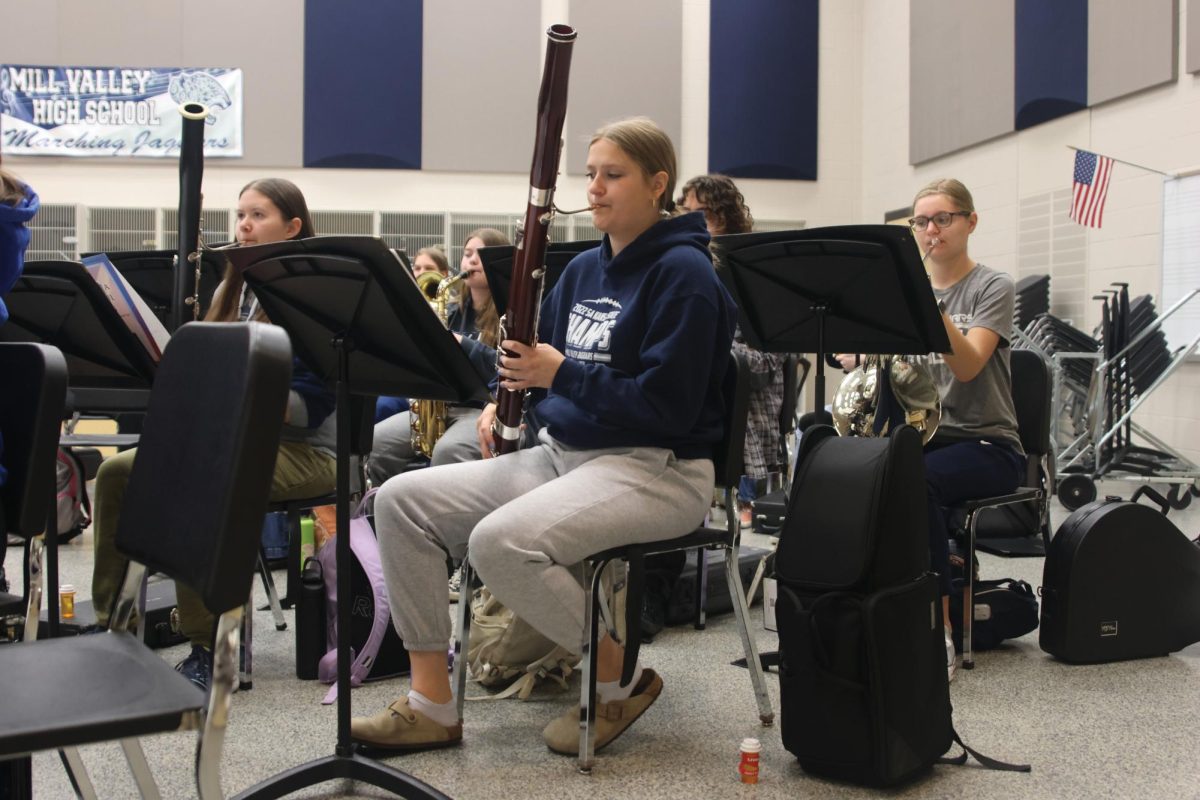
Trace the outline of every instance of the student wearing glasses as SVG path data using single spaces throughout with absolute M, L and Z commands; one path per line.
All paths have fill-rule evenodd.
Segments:
M 972 260 L 968 252 L 968 240 L 979 222 L 971 193 L 958 179 L 940 179 L 930 183 L 917 192 L 909 222 L 920 246 L 925 250 L 930 279 L 952 349 L 948 354 L 931 354 L 929 365 L 940 395 L 942 415 L 936 435 L 925 447 L 931 562 L 940 579 L 949 676 L 953 678 L 957 666 L 948 610 L 951 585 L 948 541 L 951 535 L 945 509 L 968 500 L 1010 493 L 1016 489 L 1025 470 L 1025 457 L 1018 434 L 1015 410 L 1011 395 L 1010 349 L 1016 289 L 1010 276 Z M 847 371 L 855 366 L 855 354 L 838 354 L 837 359 Z
M 933 356 L 931 366 L 942 404 L 942 417 L 936 435 L 925 448 L 932 561 L 940 576 L 949 673 L 953 677 L 956 661 L 950 634 L 949 606 L 950 580 L 948 541 L 951 533 L 944 510 L 967 500 L 1009 493 L 1017 488 L 1026 467 L 1012 399 L 1010 356 L 1016 286 L 1010 276 L 972 260 L 968 252 L 968 241 L 978 222 L 971 193 L 960 181 L 945 178 L 926 185 L 916 194 L 910 224 L 927 257 L 930 279 L 951 345 L 951 353 Z

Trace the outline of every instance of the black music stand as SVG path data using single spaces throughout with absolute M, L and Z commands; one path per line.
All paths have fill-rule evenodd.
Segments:
M 142 251 L 123 251 L 103 253 L 138 293 L 164 325 L 173 332 L 172 326 L 176 252 L 165 250 L 146 250 Z M 223 253 L 206 250 L 202 251 L 199 296 L 204 301 L 200 306 L 205 310 L 223 276 L 226 260 Z M 185 281 L 189 296 L 195 287 L 193 267 L 189 264 L 186 269 Z M 187 322 L 193 317 L 190 309 L 182 309 L 179 316 Z M 84 257 L 101 253 L 83 253 Z
M 856 225 L 789 231 L 715 236 L 712 242 L 719 273 L 738 305 L 742 333 L 750 345 L 765 352 L 815 353 L 816 372 L 813 411 L 821 411 L 825 397 L 824 371 L 825 355 L 830 352 L 912 354 L 949 351 L 950 345 L 916 244 L 908 229 L 889 225 Z M 778 651 L 759 653 L 764 670 L 780 664 Z M 745 667 L 744 658 L 733 663 Z
M 742 332 L 749 345 L 765 352 L 816 353 L 814 412 L 823 408 L 825 395 L 824 372 L 825 355 L 832 352 L 859 353 L 920 354 L 949 351 L 950 345 L 916 243 L 907 228 L 890 225 L 852 225 L 789 231 L 716 236 L 712 242 L 721 277 L 737 303 Z
M 515 247 L 511 245 L 499 245 L 480 248 L 478 252 L 498 314 L 503 315 L 507 307 L 507 302 L 512 276 L 512 265 L 515 253 Z M 572 242 L 550 243 L 547 247 L 545 258 L 545 272 L 542 289 L 543 298 L 549 293 L 567 265 L 577 254 L 594 248 L 600 245 L 600 240 L 585 240 Z
M 7 324 L 0 327 L 0 341 L 25 341 L 54 345 L 64 354 L 68 370 L 68 411 L 78 408 L 101 411 L 144 410 L 157 364 L 121 319 L 106 296 L 81 263 L 66 261 L 26 261 L 24 272 L 5 300 L 11 316 Z M 59 634 L 57 520 L 54 503 L 50 503 L 46 534 L 47 631 L 52 638 Z M 107 437 L 106 444 L 125 445 L 137 440 L 135 436 L 122 438 Z M 64 437 L 62 444 L 84 444 Z
M 294 352 L 313 370 L 337 386 L 337 525 L 340 533 L 336 538 L 338 617 L 337 742 L 334 754 L 286 770 L 242 792 L 236 798 L 276 798 L 318 783 L 341 778 L 362 781 L 408 798 L 443 798 L 443 794 L 405 773 L 359 754 L 350 738 L 351 704 L 350 667 L 350 517 L 351 395 L 391 394 L 460 402 L 486 399 L 488 392 L 453 335 L 443 328 L 409 272 L 382 241 L 373 237 L 336 236 L 312 238 L 229 250 L 229 258 L 242 272 L 268 317 L 290 333 Z

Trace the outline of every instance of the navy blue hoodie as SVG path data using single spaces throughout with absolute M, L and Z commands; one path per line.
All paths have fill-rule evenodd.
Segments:
M 538 337 L 565 355 L 551 387 L 536 403 L 536 419 L 555 439 L 573 447 L 594 448 L 641 446 L 669 448 L 680 458 L 709 458 L 725 427 L 721 381 L 728 365 L 736 317 L 735 305 L 716 275 L 708 248 L 709 237 L 701 215 L 690 214 L 659 221 L 613 258 L 609 239 L 574 258 L 542 305 Z
M 39 210 L 39 198 L 32 188 L 26 185 L 23 198 L 14 206 L 0 204 L 0 325 L 4 324 L 9 316 L 3 297 L 9 292 L 22 272 L 24 261 L 24 254 L 29 242 L 31 234 L 25 225 Z M 6 483 L 7 473 L 4 467 L 0 463 L 0 487 Z M 0 437 L 0 460 L 3 456 L 3 441 Z
M 0 325 L 8 319 L 8 312 L 3 298 L 11 289 L 22 272 L 25 251 L 29 244 L 31 233 L 25 226 L 39 210 L 39 198 L 32 188 L 25 186 L 24 197 L 14 206 L 0 204 Z

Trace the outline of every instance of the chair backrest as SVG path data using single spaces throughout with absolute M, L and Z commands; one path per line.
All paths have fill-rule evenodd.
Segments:
M 48 345 L 20 342 L 0 343 L 0 372 L 8 388 L 0 392 L 0 434 L 3 440 L 2 462 L 7 472 L 7 480 L 0 490 L 0 502 L 7 531 L 28 539 L 43 532 L 53 506 L 56 482 L 56 455 L 67 390 L 67 366 L 61 351 Z
M 744 473 L 744 446 L 748 419 L 750 388 L 750 370 L 748 362 L 735 352 L 731 352 L 729 365 L 723 378 L 722 391 L 725 403 L 726 425 L 722 439 L 714 449 L 715 482 L 719 487 L 736 487 Z
M 128 557 L 187 584 L 199 594 L 210 611 L 219 615 L 244 603 L 256 561 L 291 378 L 291 350 L 288 335 L 278 327 L 255 323 L 191 323 L 180 328 L 172 337 L 158 369 L 117 531 L 116 548 Z
M 1044 359 L 1033 350 L 1012 350 L 1011 357 L 1012 394 L 1022 447 L 1029 456 L 1040 457 L 1046 455 L 1050 448 L 1051 389 L 1049 369 Z

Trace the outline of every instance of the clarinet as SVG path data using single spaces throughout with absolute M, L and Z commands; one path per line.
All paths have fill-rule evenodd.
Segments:
M 500 322 L 500 338 L 535 345 L 544 273 L 544 260 L 551 224 L 555 215 L 553 198 L 562 146 L 562 129 L 564 124 L 571 53 L 576 34 L 575 29 L 565 24 L 555 24 L 547 30 L 548 39 L 544 69 L 539 92 L 535 144 L 531 173 L 529 199 L 521 231 L 517 234 L 511 284 L 507 309 Z M 520 444 L 520 429 L 526 393 L 499 388 L 497 394 L 497 413 L 493 428 L 494 449 L 498 456 L 515 451 Z M 498 349 L 498 357 L 514 355 Z
M 192 306 L 192 319 L 199 319 L 199 284 L 201 264 L 199 250 L 202 202 L 203 148 L 205 121 L 209 113 L 207 107 L 198 103 L 190 102 L 179 106 L 179 112 L 183 116 L 179 168 L 180 191 L 178 213 L 178 246 L 175 265 L 172 300 L 168 327 L 173 332 L 184 323 L 184 306 Z M 189 293 L 189 282 L 193 286 Z

